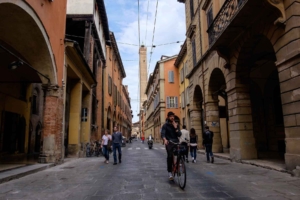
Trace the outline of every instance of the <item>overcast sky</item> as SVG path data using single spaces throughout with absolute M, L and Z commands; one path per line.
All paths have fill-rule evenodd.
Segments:
M 140 14 L 138 14 L 138 0 L 104 0 L 105 2 L 110 31 L 114 32 L 125 70 L 126 74 L 126 77 L 123 82 L 123 85 L 128 85 L 129 93 L 131 100 L 131 107 L 133 115 L 133 122 L 137 122 L 139 119 L 137 115 L 139 110 L 139 53 L 139 37 L 140 39 L 140 43 L 150 47 L 147 48 L 147 58 L 148 62 L 147 66 L 148 70 L 148 75 L 153 72 L 156 62 L 160 59 L 161 55 L 165 55 L 170 56 L 178 54 L 185 38 L 185 21 L 184 4 L 176 1 L 178 0 L 158 0 L 158 7 L 157 4 L 157 0 L 139 0 L 139 4 Z M 152 52 L 151 63 L 150 62 L 150 54 L 153 36 L 156 7 L 158 8 L 157 11 L 156 21 L 153 45 L 156 45 Z M 140 33 L 139 35 L 138 22 L 138 16 L 140 19 Z M 180 43 L 175 42 L 180 41 Z

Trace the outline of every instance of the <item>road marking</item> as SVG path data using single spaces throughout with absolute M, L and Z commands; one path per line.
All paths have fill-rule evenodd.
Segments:
M 138 146 L 136 149 L 140 149 Z

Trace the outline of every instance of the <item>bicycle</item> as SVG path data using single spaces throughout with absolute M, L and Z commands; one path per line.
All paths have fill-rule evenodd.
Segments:
M 171 141 L 170 142 L 176 145 L 176 148 L 174 148 L 173 153 L 173 158 L 172 173 L 173 177 L 177 176 L 177 181 L 181 189 L 184 189 L 186 184 L 186 179 L 187 173 L 186 175 L 185 158 L 184 153 L 186 150 L 184 146 L 183 146 L 179 143 L 175 143 Z

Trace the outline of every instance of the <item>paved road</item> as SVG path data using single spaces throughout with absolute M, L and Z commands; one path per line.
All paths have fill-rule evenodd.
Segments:
M 51 200 L 62 199 L 78 200 L 80 199 L 115 200 L 156 199 L 166 200 L 171 199 L 231 199 L 233 200 L 264 199 L 278 200 L 285 199 L 300 200 L 300 179 L 292 177 L 288 174 L 244 164 L 234 163 L 226 160 L 216 159 L 214 164 L 206 163 L 203 155 L 198 155 L 198 163 L 188 163 L 187 171 L 188 175 L 187 180 L 187 185 L 184 191 L 179 188 L 177 184 L 168 180 L 168 175 L 166 169 L 166 152 L 161 144 L 155 144 L 154 149 L 148 150 L 147 145 L 135 140 L 134 142 L 122 148 L 123 154 L 123 162 L 117 165 L 105 164 L 103 157 L 99 157 L 75 159 L 70 160 L 61 165 L 15 180 L 0 185 L 0 199 L 47 199 Z

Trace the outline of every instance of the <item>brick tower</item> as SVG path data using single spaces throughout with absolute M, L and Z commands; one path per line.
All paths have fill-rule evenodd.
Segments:
M 147 52 L 147 48 L 143 45 L 142 44 L 139 50 L 139 62 L 140 86 L 140 110 L 142 107 L 142 105 L 145 100 L 147 100 L 147 94 L 146 96 L 145 92 L 147 85 Z

